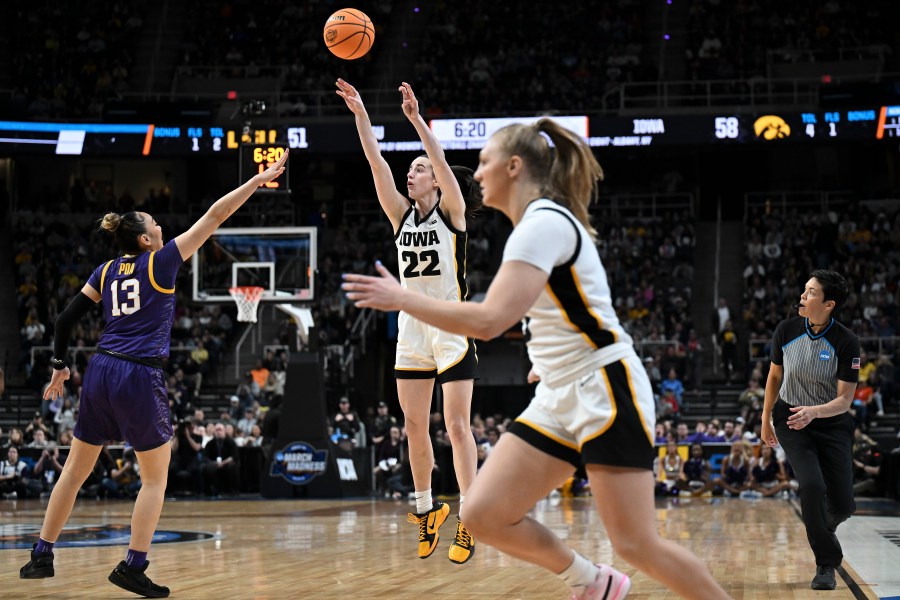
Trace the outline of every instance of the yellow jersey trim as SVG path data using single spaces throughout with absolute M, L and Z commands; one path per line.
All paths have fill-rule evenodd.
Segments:
M 588 442 L 602 435 L 612 426 L 616 419 L 618 410 L 615 398 L 605 367 L 600 369 L 609 398 L 612 410 L 610 418 L 602 428 L 597 432 L 587 437 L 580 442 L 582 446 Z
M 156 252 L 154 251 L 150 253 L 148 268 L 150 282 L 154 289 L 162 293 L 167 294 L 174 294 L 175 290 L 174 288 L 170 289 L 163 288 L 157 284 L 154 275 L 154 257 Z
M 647 422 L 642 411 L 636 395 L 629 367 L 626 361 L 623 360 L 622 363 L 626 372 L 626 376 L 634 405 L 640 419 L 643 428 L 651 445 L 655 445 L 655 440 L 653 434 L 648 426 Z
M 105 276 L 109 267 L 113 261 L 112 259 L 105 264 L 101 274 L 100 290 L 97 291 L 102 295 L 105 280 Z

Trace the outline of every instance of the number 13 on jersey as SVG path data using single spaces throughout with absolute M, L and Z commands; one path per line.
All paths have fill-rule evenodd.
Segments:
M 132 314 L 141 309 L 140 296 L 140 282 L 136 279 L 128 279 L 121 282 L 121 287 L 119 280 L 113 280 L 110 287 L 111 297 L 112 302 L 111 315 L 115 317 Z M 121 293 L 125 294 L 125 299 L 120 301 L 119 293 L 121 289 Z

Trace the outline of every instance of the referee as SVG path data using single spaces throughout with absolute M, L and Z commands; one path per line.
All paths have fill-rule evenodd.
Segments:
M 833 271 L 816 270 L 811 275 L 800 298 L 799 317 L 788 318 L 780 323 L 774 332 L 762 419 L 762 439 L 769 447 L 781 444 L 798 479 L 802 516 L 817 566 L 810 588 L 817 590 L 835 590 L 835 568 L 842 564 L 842 550 L 835 533 L 836 527 L 855 512 L 851 450 L 854 422 L 847 412 L 853 398 L 860 366 L 860 351 L 858 337 L 831 316 L 844 302 L 848 294 L 847 284 L 841 275 Z

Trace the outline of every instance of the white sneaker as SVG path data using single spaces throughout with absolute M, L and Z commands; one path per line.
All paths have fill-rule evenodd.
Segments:
M 596 564 L 597 569 L 594 582 L 586 587 L 580 594 L 573 592 L 572 596 L 572 600 L 622 600 L 627 596 L 631 583 L 628 576 L 605 564 Z

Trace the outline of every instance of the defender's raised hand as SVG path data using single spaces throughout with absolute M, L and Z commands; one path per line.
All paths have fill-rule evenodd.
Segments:
M 279 176 L 284 172 L 286 162 L 290 151 L 286 149 L 282 157 L 273 165 L 263 172 L 258 174 L 256 177 L 259 186 L 262 186 L 270 182 Z

